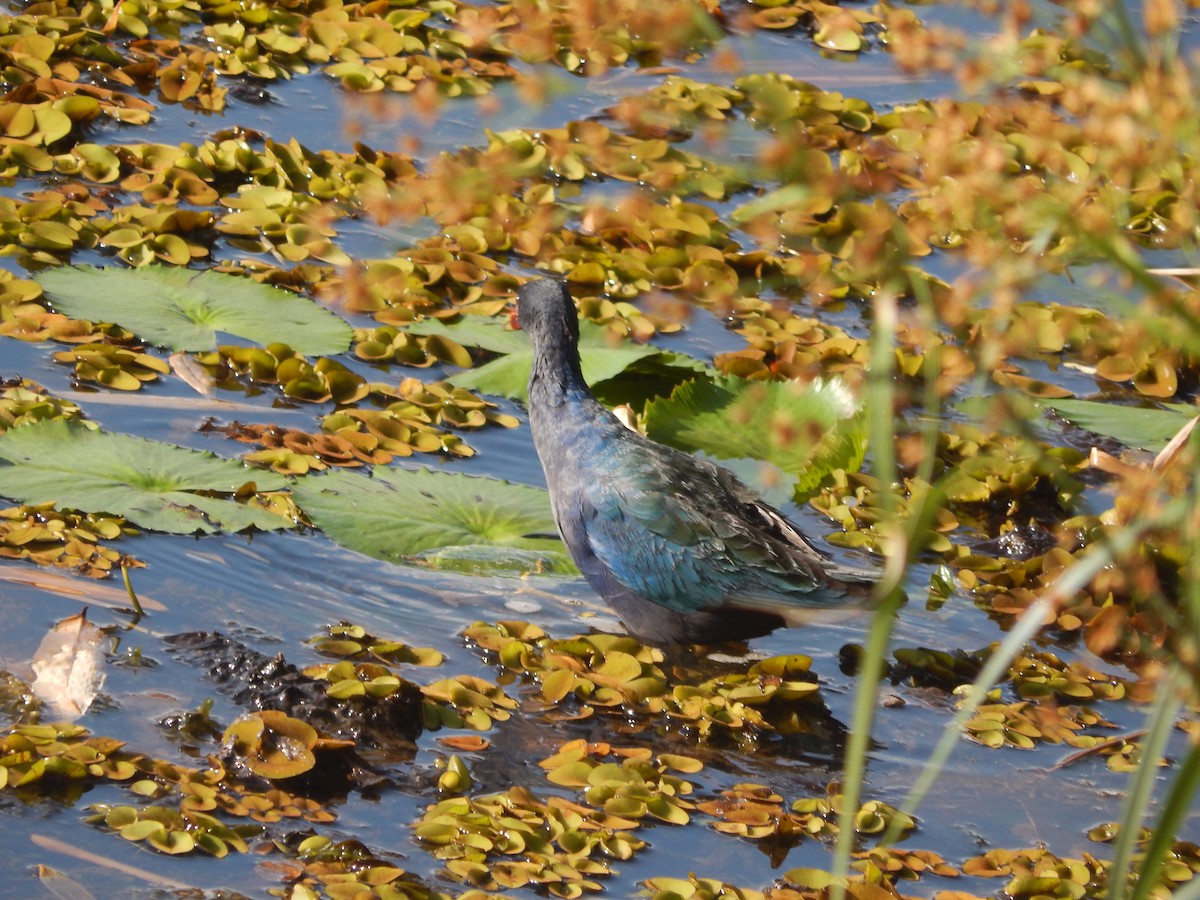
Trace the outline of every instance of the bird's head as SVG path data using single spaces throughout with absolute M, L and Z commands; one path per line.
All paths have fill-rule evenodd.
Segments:
M 516 326 L 530 333 L 531 339 L 537 344 L 542 340 L 567 340 L 572 344 L 577 344 L 579 337 L 578 313 L 565 284 L 557 280 L 544 278 L 527 282 L 518 289 L 517 316 Z

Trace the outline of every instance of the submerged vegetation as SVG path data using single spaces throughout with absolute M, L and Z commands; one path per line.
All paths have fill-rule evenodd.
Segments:
M 535 274 L 564 277 L 580 305 L 584 372 L 597 393 L 655 439 L 752 467 L 779 497 L 818 510 L 844 552 L 879 555 L 886 579 L 865 646 L 843 648 L 843 667 L 859 684 L 852 719 L 832 713 L 828 676 L 799 654 L 735 661 L 599 633 L 554 638 L 534 621 L 462 622 L 471 665 L 451 666 L 444 634 L 383 638 L 344 622 L 282 656 L 311 658 L 300 668 L 211 634 L 190 651 L 243 714 L 218 723 L 208 703 L 157 723 L 171 753 L 50 719 L 15 674 L 1 682 L 0 790 L 78 819 L 163 854 L 214 857 L 207 888 L 252 850 L 271 862 L 237 882 L 286 897 L 474 898 L 611 892 L 626 862 L 650 898 L 967 898 L 1200 897 L 1200 603 L 1196 401 L 1200 380 L 1200 113 L 1194 64 L 1196 6 L 1178 0 L 968 9 L 963 29 L 939 5 L 567 0 L 229 3 L 200 0 L 8 3 L 0 20 L 0 344 L 45 365 L 0 373 L 0 491 L 0 553 L 6 570 L 54 566 L 97 581 L 139 567 L 140 535 L 284 532 L 300 543 L 319 530 L 339 545 L 384 560 L 548 586 L 570 571 L 542 490 L 462 471 L 465 459 L 487 466 L 488 436 L 518 428 L 530 349 L 507 322 L 516 285 Z M 1037 778 L 1056 779 L 1076 764 L 1123 780 L 1091 822 L 1055 823 L 1028 845 L 998 847 L 968 796 L 955 810 L 980 829 L 978 856 L 951 858 L 919 805 L 963 740 L 997 755 L 1071 748 Z M 412 129 L 393 147 L 333 135 L 324 147 L 250 126 L 256 109 L 304 82 L 323 84 L 364 121 L 403 112 Z M 729 883 L 702 870 L 658 877 L 651 852 L 659 830 L 678 829 L 760 849 L 774 870 Z M 90 404 L 98 395 L 160 395 L 207 440 L 208 453 L 99 428 Z M 921 707 L 909 752 L 929 764 L 902 784 L 866 784 L 883 707 Z M 955 607 L 978 611 L 978 641 L 929 633 L 925 646 L 894 646 L 895 620 Z M 419 137 L 462 108 L 506 123 L 435 154 Z M 843 765 L 823 791 L 799 791 L 786 769 L 823 755 Z M 398 805 L 406 825 L 376 829 L 350 798 Z M 907 90 L 868 102 L 850 74 L 863 68 Z M 687 342 L 689 327 L 721 333 L 718 346 Z M 180 111 L 203 124 L 166 138 Z

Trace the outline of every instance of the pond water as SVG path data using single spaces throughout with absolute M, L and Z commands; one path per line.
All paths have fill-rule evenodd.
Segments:
M 469 575 L 396 565 L 343 549 L 314 528 L 278 532 L 191 537 L 144 533 L 122 539 L 120 548 L 147 564 L 131 574 L 136 593 L 157 605 L 132 628 L 128 616 L 87 599 L 88 582 L 78 578 L 91 619 L 119 635 L 102 694 L 79 724 L 152 756 L 201 767 L 212 744 L 192 759 L 159 721 L 213 700 L 212 717 L 225 726 L 243 710 L 161 640 L 178 632 L 219 630 L 262 652 L 304 666 L 325 660 L 305 641 L 342 620 L 446 656 L 439 670 L 405 670 L 417 682 L 463 673 L 495 682 L 501 671 L 464 641 L 461 631 L 473 621 L 528 620 L 556 637 L 621 627 L 582 579 Z M 155 100 L 152 122 L 142 127 L 103 126 L 88 135 L 96 143 L 200 143 L 235 125 L 318 150 L 352 152 L 355 143 L 402 151 L 427 166 L 437 153 L 486 144 L 485 130 L 550 128 L 601 117 L 619 98 L 651 88 L 663 77 L 623 67 L 586 79 L 545 66 L 547 103 L 529 104 L 511 84 L 501 84 L 484 100 L 452 100 L 427 116 L 408 95 L 355 96 L 315 70 L 232 97 L 219 115 Z M 515 681 L 505 686 L 523 707 L 486 733 L 490 749 L 460 753 L 474 778 L 472 796 L 526 784 L 542 795 L 575 796 L 548 783 L 538 763 L 565 741 L 583 738 L 693 755 L 705 764 L 693 781 L 696 797 L 710 798 L 745 781 L 769 785 L 786 799 L 821 796 L 839 778 L 857 682 L 844 663 L 844 647 L 865 643 L 866 616 L 840 623 L 779 632 L 751 643 L 753 657 L 807 654 L 822 689 L 809 729 L 798 735 L 764 737 L 752 748 L 700 743 L 669 718 L 646 728 L 633 715 L 553 722 Z M 928 848 L 956 864 L 989 848 L 1049 847 L 1061 858 L 1101 852 L 1085 835 L 1090 827 L 1115 819 L 1127 777 L 1094 758 L 1062 771 L 1050 771 L 1070 750 L 1044 743 L 1025 753 L 962 741 L 918 814 L 919 831 L 902 846 Z M 218 862 L 198 853 L 171 857 L 82 821 L 93 804 L 131 804 L 125 785 L 101 782 L 0 791 L 0 896 L 58 895 L 51 879 L 37 886 L 34 864 L 50 866 L 97 896 L 163 896 L 184 890 L 262 896 L 282 885 L 278 855 L 237 852 Z M 232 456 L 243 448 L 197 428 L 206 420 L 256 422 L 313 431 L 330 406 L 293 403 L 271 388 L 202 398 L 178 378 L 163 378 L 138 392 L 122 393 L 80 383 L 52 357 L 63 345 L 0 337 L 0 376 L 23 376 L 76 403 L 103 429 Z M 467 887 L 445 877 L 442 862 L 413 838 L 413 824 L 438 797 L 436 780 L 449 753 L 445 729 L 422 734 L 411 760 L 388 763 L 388 785 L 332 798 L 337 821 L 315 829 L 336 839 L 352 839 L 453 897 Z M 699 818 L 689 826 L 647 825 L 636 834 L 650 845 L 600 880 L 604 896 L 635 897 L 646 878 L 696 875 L 761 890 L 790 868 L 828 868 L 832 842 L 807 839 L 773 861 L 768 850 L 704 826 Z M 729 36 L 722 45 L 747 72 L 781 72 L 869 102 L 876 110 L 959 92 L 949 78 L 904 75 L 887 53 L 872 49 L 850 62 L 822 56 L 803 33 L 756 31 Z M 940 689 L 882 685 L 864 797 L 900 805 L 953 712 L 954 697 Z M 892 646 L 976 651 L 1004 637 L 998 624 L 958 589 L 942 604 L 925 602 L 941 563 L 930 555 L 909 566 L 903 583 L 909 599 L 896 618 Z M 81 600 L 39 585 L 39 569 L 6 560 L 0 587 L 0 658 L 19 675 L 48 627 L 80 610 Z M 485 428 L 464 435 L 478 453 L 470 459 L 417 456 L 398 462 L 482 475 L 544 487 L 520 404 L 497 398 L 499 411 L 522 419 L 519 428 Z M 432 220 L 376 222 L 364 217 L 337 223 L 337 244 L 354 259 L 380 258 L 437 233 Z M 696 309 L 680 334 L 657 336 L 654 344 L 705 360 L 745 348 L 745 339 L 710 311 Z M 1083 269 L 1069 277 L 1046 278 L 1029 299 L 1083 305 L 1120 315 L 1120 283 L 1096 293 Z M 747 126 L 730 129 L 717 149 L 698 135 L 680 146 L 735 164 L 752 160 L 765 137 Z M 869 333 L 869 316 L 858 302 L 818 306 L 802 300 L 791 309 L 861 337 Z M 345 352 L 338 360 L 370 380 L 439 379 L 459 371 L 448 363 L 425 369 L 372 366 Z M 1001 887 L 994 878 L 926 878 L 904 892 L 927 897 L 946 888 L 989 896 Z M 1088 374 L 1033 360 L 1025 373 L 1088 396 L 1096 386 Z M 920 5 L 920 17 L 984 36 L 993 28 L 986 15 Z M 825 538 L 836 528 L 817 508 L 787 503 L 783 510 L 810 535 Z M 1143 707 L 1115 702 L 1102 709 L 1118 735 L 1143 727 Z M 697 81 L 731 82 L 711 53 L 680 69 Z M 1116 671 L 1078 646 L 1067 650 L 1045 638 L 1039 646 L 1103 671 Z M 1097 513 L 1111 505 L 1111 492 L 1095 483 L 1086 490 L 1080 509 Z M 626 186 L 599 181 L 583 186 L 580 201 L 624 194 Z M 78 249 L 69 262 L 112 265 L 107 253 Z M 42 185 L 26 179 L 3 187 L 5 196 L 23 198 Z M 1054 444 L 1065 443 L 1059 426 L 1039 420 L 1034 432 Z M 925 268 L 949 279 L 963 263 L 948 257 Z M 245 260 L 248 254 L 218 239 L 216 260 Z M 1180 836 L 1200 839 L 1200 821 L 1194 811 Z M 861 564 L 865 552 L 831 547 L 836 556 Z M 29 273 L 14 257 L 0 266 L 23 278 Z M 507 257 L 502 264 L 521 276 L 536 274 Z M 722 214 L 744 200 L 736 197 L 711 204 Z M 377 324 L 366 315 L 348 317 L 357 328 Z M 746 662 L 708 663 L 735 671 Z M 527 886 L 510 896 L 538 896 Z

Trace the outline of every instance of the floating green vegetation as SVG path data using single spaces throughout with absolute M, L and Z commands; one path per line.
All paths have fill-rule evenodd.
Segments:
M 783 798 L 764 785 L 744 783 L 722 791 L 719 797 L 696 805 L 699 810 L 718 819 L 713 828 L 720 832 L 762 842 L 770 847 L 772 855 L 786 856 L 787 850 L 807 838 L 831 838 L 838 833 L 838 818 L 842 802 L 841 794 L 831 793 L 827 797 L 797 799 L 788 810 L 783 805 Z M 867 801 L 853 819 L 855 831 L 863 835 L 880 835 L 893 826 L 902 835 L 916 829 L 916 821 L 881 801 Z
M 391 665 L 411 665 L 421 667 L 436 667 L 443 663 L 443 655 L 432 647 L 413 647 L 403 642 L 374 636 L 360 626 L 346 623 L 328 627 L 325 634 L 312 638 L 311 643 L 322 654 L 352 661 L 365 658 Z
M 573 572 L 573 567 L 557 537 L 546 493 L 540 489 L 497 480 L 429 470 L 386 469 L 369 478 L 338 470 L 297 483 L 292 492 L 313 522 L 339 544 L 369 555 L 398 562 L 421 563 L 441 568 L 522 572 Z M 366 518 L 374 522 L 370 528 L 361 527 Z
M 724 735 L 752 746 L 762 734 L 802 732 L 826 714 L 818 698 L 818 686 L 808 671 L 812 660 L 802 655 L 773 657 L 755 662 L 743 672 L 723 672 L 706 679 L 686 670 L 670 678 L 663 670 L 663 652 L 626 636 L 597 634 L 555 640 L 537 626 L 526 622 L 506 621 L 492 624 L 474 623 L 463 634 L 505 670 L 534 680 L 538 686 L 535 696 L 551 717 L 587 718 L 604 709 L 626 718 L 632 713 L 645 720 L 637 730 L 650 728 L 661 718 L 671 722 L 675 728 L 700 740 Z
M 509 621 L 494 624 L 474 623 L 463 635 L 503 670 L 499 684 L 463 674 L 422 686 L 426 702 L 426 726 L 486 730 L 511 717 L 519 703 L 503 689 L 515 674 L 530 685 L 522 690 L 527 710 L 531 701 L 551 721 L 577 721 L 604 711 L 623 718 L 634 731 L 648 731 L 664 720 L 701 743 L 711 736 L 728 736 L 750 745 L 766 734 L 799 734 L 827 715 L 818 700 L 818 686 L 808 671 L 811 660 L 799 655 L 764 659 L 746 666 L 745 671 L 726 671 L 704 679 L 700 673 L 680 670 L 669 680 L 662 667 L 663 653 L 625 636 L 594 634 L 555 639 L 530 623 Z M 414 648 L 374 639 L 342 625 L 315 643 L 324 652 L 344 658 L 341 662 L 309 667 L 304 674 L 331 682 L 330 695 L 385 696 L 401 688 L 394 665 L 437 665 L 441 656 L 429 648 Z
M 227 427 L 206 423 L 201 430 L 216 431 L 243 442 L 262 444 L 263 450 L 244 457 L 249 462 L 265 464 L 285 474 L 302 474 L 332 466 L 382 465 L 417 452 L 466 457 L 474 455 L 474 449 L 456 434 L 445 429 L 470 430 L 492 425 L 516 427 L 516 418 L 497 411 L 497 406 L 466 389 L 405 378 L 397 384 L 370 383 L 336 363 L 321 359 L 314 368 L 281 344 L 266 350 L 233 350 L 216 362 L 202 356 L 199 362 L 213 366 L 217 384 L 225 388 L 235 373 L 255 384 L 277 384 L 285 396 L 314 403 L 333 402 L 353 404 L 323 416 L 320 435 L 271 425 L 233 423 Z M 379 408 L 363 408 L 356 403 L 369 397 Z
M 37 277 L 52 307 L 77 318 L 103 321 L 110 318 L 149 343 L 177 351 L 210 350 L 215 344 L 218 331 L 263 344 L 288 342 L 304 353 L 338 353 L 348 348 L 352 329 L 337 317 L 306 300 L 244 278 L 213 271 L 194 273 L 182 268 L 148 266 L 137 269 L 84 267 L 49 269 Z
M 977 877 L 1009 879 L 1004 889 L 1006 894 L 1015 898 L 1030 898 L 1036 896 L 1075 897 L 1100 896 L 1108 883 L 1109 863 L 1086 852 L 1079 858 L 1061 858 L 1043 848 L 1012 851 L 1008 850 L 994 850 L 965 861 L 962 866 L 963 874 Z M 1192 880 L 1200 870 L 1200 858 L 1194 845 L 1177 842 L 1172 845 L 1166 865 L 1154 890 L 1170 891 L 1182 883 Z M 1088 834 L 1093 841 L 1107 842 L 1113 839 L 1113 831 L 1107 826 L 1102 826 Z
M 287 896 L 297 898 L 316 898 L 323 894 L 336 900 L 348 897 L 377 897 L 381 900 L 451 900 L 452 895 L 431 888 L 416 876 L 397 866 L 392 858 L 381 859 L 362 843 L 354 840 L 337 841 L 324 835 L 302 836 L 293 835 L 288 841 L 280 840 L 279 844 L 300 869 L 288 878 Z M 457 900 L 486 900 L 497 895 L 472 890 L 452 896 Z
M 486 890 L 500 890 L 532 884 L 543 885 L 554 896 L 571 898 L 602 889 L 595 879 L 613 873 L 608 858 L 627 859 L 646 844 L 628 833 L 601 827 L 586 821 L 579 806 L 556 798 L 544 802 L 523 788 L 511 788 L 507 793 L 470 800 L 453 798 L 431 807 L 414 829 L 418 840 L 431 847 L 451 877 Z
M 262 348 L 253 347 L 223 346 L 213 353 L 197 355 L 197 362 L 213 370 L 215 380 L 220 383 L 222 374 L 244 377 L 254 384 L 276 385 L 285 397 L 304 402 L 349 405 L 365 398 L 370 390 L 366 380 L 335 359 L 322 357 L 312 364 L 300 353 L 285 343 L 272 343 Z
M 257 836 L 261 830 L 258 826 L 228 827 L 212 816 L 192 810 L 181 811 L 177 809 L 155 806 L 139 809 L 129 806 L 114 806 L 99 804 L 93 807 L 93 814 L 86 819 L 89 823 L 107 827 L 129 842 L 144 842 L 157 851 L 171 855 L 185 854 L 199 849 L 216 858 L 222 858 L 232 850 L 243 853 L 248 852 L 247 837 Z
M 27 560 L 38 565 L 66 568 L 91 578 L 105 577 L 124 566 L 139 567 L 144 564 L 104 544 L 135 532 L 121 517 L 104 514 L 86 514 L 57 511 L 52 503 L 0 509 L 0 558 Z
M 167 362 L 150 354 L 126 348 L 108 345 L 87 344 L 83 346 L 54 353 L 55 361 L 73 366 L 75 378 L 81 382 L 91 382 L 103 387 L 126 391 L 140 390 L 144 384 L 156 381 L 171 370 Z
M 694 804 L 686 798 L 692 791 L 692 784 L 672 773 L 695 774 L 703 768 L 702 763 L 694 758 L 672 754 L 661 754 L 656 757 L 647 748 L 615 748 L 605 744 L 591 745 L 581 740 L 562 746 L 555 755 L 541 761 L 539 765 L 547 771 L 547 780 L 558 786 L 582 790 L 585 801 L 613 818 L 611 823 L 626 827 L 636 827 L 636 823 L 647 818 L 675 825 L 687 825 Z
M 0 382 L 0 432 L 36 422 L 55 420 L 79 422 L 86 427 L 94 428 L 95 424 L 84 421 L 83 412 L 76 403 L 53 396 L 42 385 L 27 379 L 15 379 L 11 381 Z
M 429 807 L 416 827 L 417 839 L 428 846 L 453 878 L 491 891 L 540 883 L 552 896 L 577 897 L 603 889 L 598 879 L 613 873 L 611 860 L 628 860 L 649 845 L 633 833 L 646 826 L 686 826 L 698 810 L 716 818 L 718 832 L 756 839 L 772 838 L 799 841 L 802 836 L 827 836 L 835 833 L 839 796 L 795 801 L 793 814 L 776 808 L 774 818 L 765 809 L 782 799 L 752 785 L 725 791 L 721 799 L 700 802 L 689 799 L 695 786 L 681 775 L 698 775 L 705 766 L 694 757 L 654 752 L 645 747 L 624 747 L 578 740 L 562 745 L 556 754 L 540 762 L 550 784 L 579 791 L 581 802 L 553 795 L 545 799 L 522 787 L 472 798 L 449 798 Z M 857 830 L 865 835 L 882 833 L 894 820 L 904 832 L 916 824 L 885 804 L 873 800 L 862 807 L 855 820 Z M 770 819 L 773 827 L 748 828 L 746 822 Z
M 404 378 L 396 385 L 375 385 L 375 392 L 387 405 L 384 411 L 390 416 L 415 420 L 446 427 L 467 429 L 478 428 L 493 424 L 512 429 L 519 424 L 515 416 L 498 412 L 498 405 L 466 389 L 439 382 L 426 383 L 413 378 Z
M 2 771 L 3 786 L 16 790 L 46 779 L 65 784 L 107 781 L 124 784 L 140 806 L 98 806 L 93 821 L 117 831 L 128 840 L 146 840 L 157 849 L 171 854 L 197 850 L 222 857 L 231 849 L 246 851 L 245 838 L 262 834 L 262 827 L 252 822 L 270 823 L 299 818 L 315 823 L 334 821 L 334 816 L 318 803 L 276 788 L 260 791 L 238 784 L 214 758 L 207 769 L 197 769 L 178 765 L 126 750 L 123 741 L 92 735 L 78 725 L 20 725 L 10 731 L 3 739 Z M 208 813 L 252 820 L 232 829 Z M 169 798 L 173 806 L 162 805 Z
M 220 433 L 239 442 L 260 445 L 263 449 L 245 454 L 242 458 L 249 463 L 268 467 L 281 474 L 302 475 L 314 470 L 320 471 L 332 466 L 358 467 L 370 464 L 384 465 L 392 461 L 395 454 L 381 445 L 382 441 L 373 435 L 353 432 L 349 435 L 337 434 L 313 434 L 299 430 L 271 425 L 244 425 L 236 422 L 228 425 L 207 424 L 202 431 Z M 404 450 L 411 454 L 411 445 L 403 444 Z
M 1080 747 L 1095 746 L 1100 740 L 1093 735 L 1079 733 L 1089 727 L 1116 728 L 1113 724 L 1088 707 L 1032 704 L 1026 700 L 1010 704 L 983 704 L 976 711 L 976 715 L 966 723 L 966 733 L 972 739 L 992 748 L 1004 746 L 1030 750 L 1036 742 L 1065 743 L 1069 746 Z
M 11 429 L 0 437 L 0 493 L 31 504 L 54 503 L 65 508 L 118 515 L 143 528 L 179 534 L 210 533 L 217 530 L 276 529 L 289 524 L 265 505 L 240 502 L 213 494 L 237 495 L 254 501 L 257 489 L 272 490 L 284 486 L 280 477 L 262 472 L 256 480 L 242 464 L 218 458 L 211 454 L 124 435 L 101 432 L 63 421 L 43 421 Z
M 457 675 L 421 687 L 425 699 L 424 714 L 425 727 L 434 730 L 442 727 L 486 732 L 497 722 L 508 721 L 518 707 L 517 701 L 508 696 L 501 686 L 476 676 Z

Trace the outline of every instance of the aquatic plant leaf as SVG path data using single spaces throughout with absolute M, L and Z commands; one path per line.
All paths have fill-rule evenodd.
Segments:
M 1076 399 L 1040 399 L 1038 405 L 1052 409 L 1073 425 L 1093 433 L 1113 438 L 1128 446 L 1150 451 L 1160 451 L 1200 410 L 1191 404 L 1165 404 L 1166 408 L 1147 408 Z
M 859 407 L 839 380 L 817 381 L 801 389 L 789 382 L 765 382 L 722 376 L 713 380 L 697 379 L 678 388 L 670 397 L 653 401 L 646 406 L 645 425 L 650 437 L 689 451 L 703 451 L 719 458 L 750 458 L 769 461 L 787 473 L 797 475 L 796 493 L 811 492 L 832 469 L 858 470 L 864 457 L 866 445 L 866 422 Z
M 452 385 L 524 401 L 532 358 L 532 347 L 526 334 L 505 328 L 501 321 L 465 316 L 460 323 L 450 326 L 437 319 L 428 319 L 409 327 L 409 332 L 427 335 L 444 335 L 465 346 L 477 347 L 502 355 L 500 358 L 447 379 Z M 609 328 L 581 320 L 579 344 L 582 370 L 586 381 L 590 384 L 611 379 L 636 361 L 660 353 L 655 347 L 625 342 L 614 343 L 614 334 Z
M 642 409 L 647 401 L 654 398 L 668 396 L 680 386 L 699 377 L 704 378 L 716 376 L 717 371 L 698 358 L 673 351 L 665 351 L 635 360 L 614 377 L 591 384 L 593 392 L 599 401 L 611 410 L 624 404 L 636 410 Z
M 136 269 L 82 266 L 48 269 L 36 277 L 55 309 L 74 317 L 100 322 L 114 322 L 136 333 L 142 340 L 176 351 L 214 350 L 219 331 L 262 344 L 284 342 L 302 354 L 333 354 L 345 351 L 350 345 L 353 330 L 343 319 L 305 299 L 248 278 L 217 272 L 162 266 L 146 266 Z
M 265 530 L 284 527 L 290 523 L 268 511 L 196 492 L 236 493 L 252 480 L 258 489 L 275 490 L 284 487 L 284 478 L 274 473 L 248 469 L 239 462 L 222 459 L 210 453 L 127 435 L 99 432 L 61 421 L 45 421 L 9 430 L 0 437 L 0 495 L 30 504 L 55 503 L 58 507 L 116 514 L 147 530 L 184 534 L 239 531 L 253 526 Z
M 133 531 L 120 517 L 54 510 L 53 504 L 40 504 L 32 506 L 18 506 L 0 510 L 0 558 L 27 560 L 39 566 L 50 566 L 67 569 L 94 579 L 106 577 L 123 566 L 140 568 L 143 564 L 105 544 Z M 118 606 L 127 607 L 129 600 L 127 593 L 121 590 Z M 76 596 L 86 596 L 73 581 L 75 587 L 68 592 Z
M 490 478 L 420 470 L 386 469 L 367 477 L 339 470 L 297 483 L 294 497 L 316 525 L 341 546 L 381 559 L 396 562 L 435 564 L 442 559 L 453 559 L 457 568 L 467 570 L 487 569 L 514 572 L 570 572 L 575 571 L 556 533 L 547 494 L 541 489 Z
M 318 741 L 318 734 L 309 724 L 277 710 L 263 710 L 244 714 L 227 728 L 222 738 L 222 745 L 229 747 L 254 773 L 267 778 L 286 778 L 305 773 L 314 767 L 316 759 L 313 750 Z

